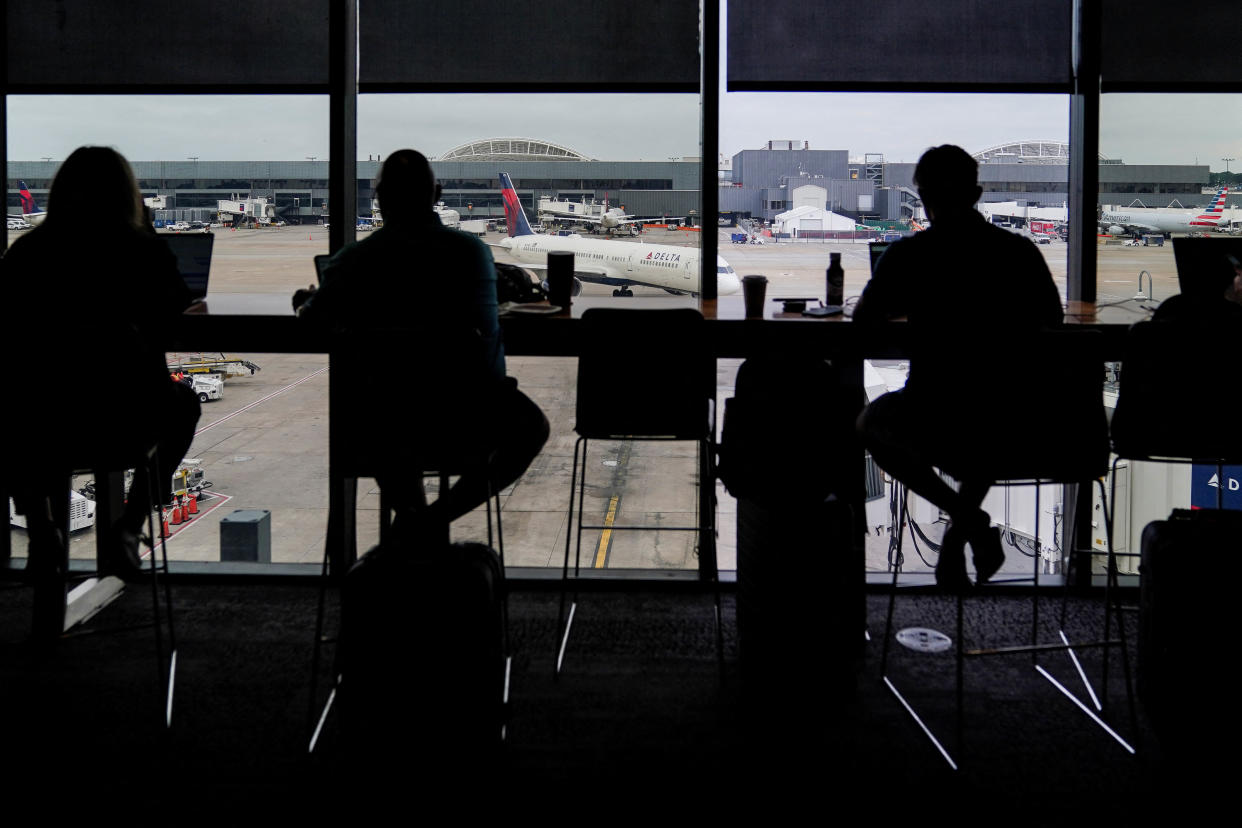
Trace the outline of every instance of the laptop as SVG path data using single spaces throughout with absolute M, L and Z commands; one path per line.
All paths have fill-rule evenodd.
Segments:
M 194 301 L 205 299 L 207 294 L 212 250 L 215 235 L 208 233 L 179 233 L 161 235 L 176 258 L 178 270 Z
M 1218 298 L 1223 289 L 1222 284 L 1227 284 L 1237 262 L 1242 264 L 1242 238 L 1210 238 L 1188 237 L 1172 239 L 1180 292 L 1184 295 Z
M 322 286 L 325 269 L 327 264 L 331 257 L 331 254 L 319 254 L 314 256 L 314 264 L 316 272 L 317 283 Z
M 872 274 L 874 274 L 876 264 L 879 259 L 892 243 L 890 242 L 869 242 L 870 262 L 870 269 Z

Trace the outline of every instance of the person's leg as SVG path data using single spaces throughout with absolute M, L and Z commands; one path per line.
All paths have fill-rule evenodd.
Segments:
M 518 480 L 545 444 L 550 432 L 549 423 L 540 408 L 516 388 L 505 391 L 488 417 L 487 426 L 491 431 L 489 438 L 495 450 L 486 472 L 472 470 L 461 476 L 455 484 L 432 504 L 431 509 L 438 516 L 449 523 L 487 501 L 489 489 L 494 493 L 504 489 Z
M 871 403 L 859 417 L 858 426 L 865 445 L 880 468 L 904 484 L 913 492 L 949 514 L 952 523 L 943 536 L 936 572 L 937 583 L 953 589 L 963 589 L 970 585 L 965 566 L 965 544 L 972 542 L 980 582 L 994 573 L 999 564 L 991 565 L 993 548 L 984 542 L 982 535 L 987 529 L 990 520 L 980 506 L 991 482 L 965 481 L 957 491 L 942 478 L 928 458 L 933 455 L 936 447 L 929 444 L 941 437 L 934 427 L 927 427 L 934 415 L 916 406 L 901 392 L 893 392 L 882 396 Z M 980 549 L 986 549 L 984 566 L 980 566 Z
M 169 382 L 167 388 L 149 405 L 155 414 L 153 426 L 140 423 L 128 423 L 130 434 L 122 435 L 118 439 L 133 438 L 135 449 L 146 442 L 150 427 L 154 428 L 158 459 L 157 480 L 151 481 L 151 470 L 143 463 L 134 469 L 134 476 L 121 517 L 115 528 L 115 535 L 105 544 L 101 568 L 106 572 L 123 578 L 137 576 L 141 570 L 141 559 L 138 553 L 138 538 L 143 532 L 151 512 L 153 486 L 156 504 L 168 504 L 171 500 L 172 477 L 189 449 L 201 411 L 199 400 L 191 388 L 180 383 Z
M 941 477 L 927 458 L 932 454 L 932 447 L 921 443 L 936 439 L 934 430 L 920 427 L 927 418 L 927 412 L 920 413 L 900 392 L 892 392 L 872 401 L 859 417 L 858 425 L 864 444 L 880 468 L 905 485 L 912 491 L 948 514 L 953 521 L 970 522 L 978 517 L 980 504 L 989 487 L 985 483 L 980 491 L 978 485 L 964 484 L 961 490 L 956 490 Z

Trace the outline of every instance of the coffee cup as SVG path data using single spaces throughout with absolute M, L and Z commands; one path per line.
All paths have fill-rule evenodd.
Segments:
M 741 278 L 745 310 L 745 318 L 750 319 L 762 319 L 766 292 L 767 277 L 760 275 L 746 275 Z

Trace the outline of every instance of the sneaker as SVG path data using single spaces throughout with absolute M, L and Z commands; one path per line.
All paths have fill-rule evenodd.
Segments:
M 114 532 L 110 543 L 105 546 L 100 563 L 100 574 L 116 576 L 126 581 L 140 580 L 146 576 L 138 550 L 138 535 L 130 530 L 122 528 Z
M 994 576 L 1004 562 L 1005 558 L 1000 536 L 999 527 L 989 527 L 982 530 L 975 532 L 970 539 L 970 544 L 972 551 L 972 558 L 976 571 L 976 581 L 980 584 L 984 583 Z
M 966 572 L 964 551 L 966 539 L 963 532 L 954 524 L 950 524 L 944 535 L 935 572 L 936 583 L 939 587 L 954 593 L 967 591 L 972 585 Z

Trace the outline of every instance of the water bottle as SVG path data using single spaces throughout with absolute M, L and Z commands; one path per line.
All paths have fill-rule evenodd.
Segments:
M 830 264 L 826 272 L 826 305 L 834 305 L 839 306 L 843 304 L 844 273 L 840 262 L 841 254 L 833 251 L 830 255 Z

